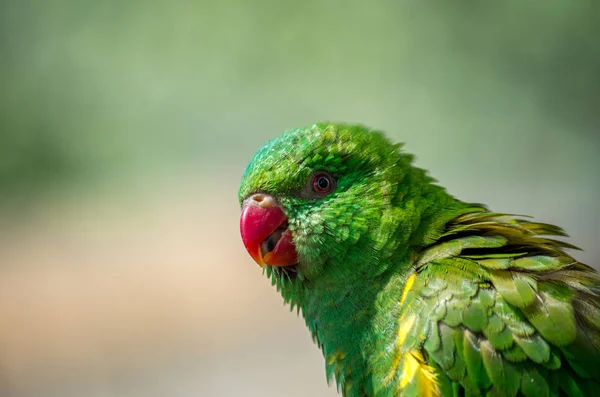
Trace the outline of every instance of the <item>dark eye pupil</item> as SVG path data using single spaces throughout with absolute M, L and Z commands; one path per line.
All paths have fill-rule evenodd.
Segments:
M 320 198 L 325 196 L 336 190 L 336 182 L 335 178 L 328 173 L 322 171 L 314 174 L 309 178 L 307 182 L 308 186 L 306 188 L 310 189 L 313 198 Z
M 321 190 L 327 190 L 329 187 L 330 183 L 328 178 L 322 176 L 318 178 L 317 183 L 317 187 Z

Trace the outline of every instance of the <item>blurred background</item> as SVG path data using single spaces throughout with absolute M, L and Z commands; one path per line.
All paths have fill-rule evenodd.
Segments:
M 0 2 L 0 395 L 5 397 L 146 396 L 335 396 L 335 388 L 326 386 L 323 360 L 300 319 L 288 309 L 246 253 L 238 235 L 237 187 L 244 167 L 257 148 L 286 129 L 322 120 L 359 122 L 384 130 L 395 140 L 407 142 L 406 148 L 452 193 L 463 200 L 487 203 L 494 210 L 535 215 L 536 219 L 562 225 L 583 250 L 574 256 L 598 268 L 600 261 L 599 228 L 600 162 L 600 8 L 592 2 L 457 1 L 443 3 L 383 1 L 145 1 L 51 1 L 5 0 Z

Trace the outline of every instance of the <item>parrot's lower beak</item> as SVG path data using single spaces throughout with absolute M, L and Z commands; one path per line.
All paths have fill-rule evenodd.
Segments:
M 277 205 L 275 200 L 271 195 L 256 193 L 244 201 L 240 222 L 241 237 L 246 248 L 250 255 L 261 267 L 265 265 L 280 266 L 289 266 L 297 263 L 297 255 L 291 232 L 288 228 L 287 217 L 281 208 Z

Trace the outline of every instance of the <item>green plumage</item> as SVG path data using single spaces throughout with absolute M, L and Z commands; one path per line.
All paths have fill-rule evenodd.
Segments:
M 287 132 L 258 150 L 245 172 L 239 194 L 240 203 L 250 194 L 261 191 L 274 195 L 286 214 L 298 254 L 298 264 L 284 268 L 266 266 L 266 274 L 292 308 L 298 307 L 325 358 L 327 378 L 335 381 L 343 396 L 586 396 L 600 389 L 600 276 L 591 268 L 576 261 L 564 251 L 574 246 L 554 238 L 566 236 L 560 228 L 511 215 L 491 212 L 481 205 L 464 203 L 452 197 L 422 170 L 412 166 L 412 156 L 401 152 L 401 146 L 392 144 L 380 132 L 354 125 L 320 124 Z M 315 171 L 328 171 L 337 181 L 336 191 L 324 197 L 314 197 L 306 193 L 307 182 Z

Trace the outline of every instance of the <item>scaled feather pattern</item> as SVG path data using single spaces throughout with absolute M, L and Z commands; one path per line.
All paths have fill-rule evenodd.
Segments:
M 288 304 L 300 311 L 313 338 L 324 354 L 327 379 L 335 382 L 343 397 L 425 396 L 593 396 L 600 390 L 600 276 L 596 271 L 574 259 L 566 250 L 576 248 L 560 239 L 567 235 L 558 227 L 518 216 L 491 211 L 482 205 L 463 202 L 451 196 L 423 170 L 413 166 L 413 156 L 402 151 L 402 145 L 391 143 L 382 132 L 357 125 L 323 123 L 287 131 L 258 150 L 245 171 L 239 192 L 240 205 L 254 193 L 270 194 L 284 211 L 297 253 L 297 263 L 291 266 L 265 266 L 264 271 Z M 335 189 L 326 195 L 316 194 L 310 180 L 318 172 L 325 172 L 335 180 Z

